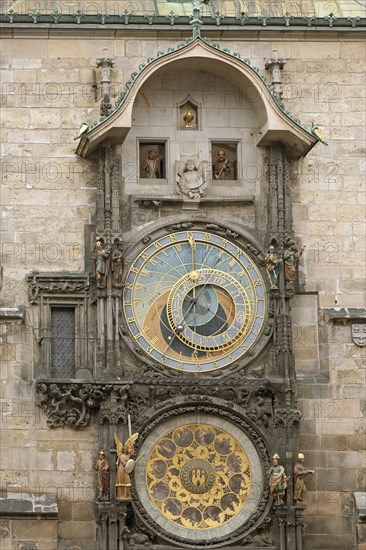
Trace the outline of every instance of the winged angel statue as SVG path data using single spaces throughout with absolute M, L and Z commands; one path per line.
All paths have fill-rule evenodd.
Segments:
M 131 435 L 124 444 L 120 441 L 116 433 L 114 433 L 114 438 L 117 452 L 116 473 L 116 499 L 126 501 L 131 500 L 131 483 L 130 474 L 133 470 L 135 465 L 135 460 L 132 458 L 135 453 L 135 443 L 139 435 L 137 432 Z
M 199 199 L 205 194 L 205 190 L 207 186 L 207 178 L 206 174 L 207 170 L 207 161 L 202 161 L 198 164 L 192 159 L 188 159 L 185 163 L 182 161 L 176 161 L 176 181 L 178 188 L 178 192 L 189 199 Z

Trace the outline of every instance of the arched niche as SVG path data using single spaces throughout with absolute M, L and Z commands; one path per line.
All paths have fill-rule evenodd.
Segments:
M 240 89 L 242 95 L 250 104 L 256 116 L 258 123 L 255 134 L 255 144 L 259 147 L 282 143 L 290 157 L 297 158 L 303 156 L 317 143 L 317 139 L 309 132 L 292 119 L 281 109 L 272 96 L 269 89 L 255 70 L 238 57 L 227 52 L 220 50 L 200 39 L 196 40 L 166 54 L 162 54 L 141 68 L 140 72 L 135 74 L 123 103 L 110 115 L 81 138 L 77 151 L 79 155 L 86 157 L 102 142 L 107 139 L 116 143 L 123 143 L 133 124 L 132 115 L 136 97 L 147 80 L 172 71 L 193 70 L 203 70 L 231 82 Z

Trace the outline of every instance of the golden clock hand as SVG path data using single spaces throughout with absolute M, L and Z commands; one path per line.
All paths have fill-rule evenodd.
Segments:
M 196 243 L 193 236 L 189 234 L 188 241 L 191 248 L 191 255 L 192 271 L 196 270 L 195 269 L 195 257 Z
M 191 255 L 192 273 L 195 272 L 195 257 L 196 243 L 192 234 L 189 234 L 188 241 L 190 245 L 191 249 Z M 192 305 L 193 307 L 193 311 L 195 314 L 196 310 L 196 301 L 194 301 Z M 195 300 L 196 289 L 193 286 L 193 299 Z M 194 328 L 196 328 L 195 326 L 194 324 Z

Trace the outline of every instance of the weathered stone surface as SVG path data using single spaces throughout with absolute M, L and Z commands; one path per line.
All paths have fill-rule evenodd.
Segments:
M 17 539 L 34 540 L 50 539 L 57 540 L 57 522 L 53 520 L 18 520 L 13 522 L 13 534 Z
M 73 521 L 92 521 L 93 517 L 93 507 L 92 503 L 88 502 L 76 502 L 72 504 L 72 517 Z
M 285 106 L 308 124 L 312 120 L 321 127 L 330 146 L 317 145 L 294 168 L 296 175 L 291 178 L 295 235 L 307 246 L 300 262 L 301 293 L 293 300 L 295 360 L 298 375 L 297 390 L 303 417 L 300 430 L 300 445 L 316 474 L 310 481 L 303 550 L 347 550 L 353 546 L 355 533 L 345 497 L 365 484 L 361 454 L 365 412 L 359 401 L 364 398 L 365 352 L 352 343 L 349 325 L 338 327 L 332 322 L 324 324 L 318 307 L 360 307 L 364 296 L 364 114 L 364 46 L 357 31 L 344 38 L 341 31 L 318 34 L 316 28 L 300 39 L 293 30 L 282 41 L 275 32 L 248 40 L 220 38 L 220 43 L 239 52 L 263 69 L 263 57 L 271 56 L 274 47 L 287 61 L 283 76 Z M 15 39 L 4 40 L 2 62 L 5 70 L 2 91 L 3 158 L 2 235 L 1 261 L 5 276 L 1 299 L 8 305 L 28 305 L 24 278 L 29 269 L 83 271 L 89 262 L 87 238 L 83 228 L 94 224 L 97 182 L 96 162 L 75 157 L 73 139 L 82 121 L 97 120 L 100 106 L 100 69 L 95 68 L 97 58 L 103 55 L 106 34 L 85 36 L 75 28 L 66 38 L 56 29 L 49 40 L 35 24 L 26 39 L 19 28 Z M 171 194 L 174 190 L 174 163 L 181 153 L 196 153 L 209 160 L 213 140 L 239 141 L 238 170 L 243 176 L 237 187 L 228 185 L 226 191 L 234 196 L 249 192 L 255 196 L 255 205 L 228 207 L 221 203 L 222 190 L 212 185 L 208 189 L 217 200 L 214 208 L 201 208 L 202 219 L 225 220 L 242 224 L 266 249 L 266 203 L 268 199 L 268 176 L 252 134 L 259 124 L 251 104 L 242 100 L 238 83 L 221 69 L 216 75 L 214 65 L 206 71 L 195 70 L 190 62 L 189 70 L 175 67 L 151 77 L 137 97 L 132 115 L 133 126 L 123 146 L 118 149 L 124 179 L 118 176 L 118 185 L 122 188 L 126 245 L 130 247 L 139 228 L 168 217 L 182 217 L 179 210 L 128 211 L 128 195 L 146 191 L 148 186 L 138 181 L 139 157 L 137 140 L 166 140 L 167 158 L 167 179 L 156 191 Z M 96 546 L 91 510 L 95 492 L 95 474 L 90 470 L 98 447 L 97 424 L 88 430 L 76 432 L 67 427 L 50 432 L 43 417 L 34 410 L 32 373 L 34 353 L 40 355 L 44 343 L 34 340 L 35 327 L 28 308 L 23 331 L 1 342 L 2 348 L 1 390 L 2 470 L 0 478 L 3 485 L 41 486 L 58 496 L 60 525 L 57 535 L 52 528 L 41 550 L 46 550 L 58 536 L 57 549 L 94 550 Z M 157 37 L 123 29 L 108 37 L 109 55 L 117 60 L 112 72 L 112 105 L 138 64 L 182 39 L 173 32 Z M 177 105 L 189 92 L 200 105 L 200 129 L 189 134 L 177 130 Z M 42 535 L 23 527 L 21 541 L 38 541 Z M 322 372 L 324 380 L 309 375 Z
M 327 449 L 329 451 L 345 451 L 349 448 L 348 436 L 344 435 L 321 435 L 321 445 L 323 449 Z
M 58 532 L 60 539 L 67 539 L 84 540 L 93 541 L 95 537 L 94 533 L 95 529 L 94 523 L 90 521 L 73 521 L 69 522 L 59 522 Z
M 357 481 L 358 469 L 353 469 L 345 470 L 345 471 L 335 468 L 328 468 L 326 469 L 318 469 L 317 473 L 319 486 L 323 488 L 323 490 L 333 491 L 337 492 L 342 491 L 353 491 L 357 490 Z

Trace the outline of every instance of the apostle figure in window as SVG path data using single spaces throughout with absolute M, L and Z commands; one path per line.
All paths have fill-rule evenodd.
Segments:
M 160 160 L 157 149 L 153 148 L 150 148 L 147 153 L 147 157 L 142 164 L 142 169 L 143 177 L 151 179 L 161 178 L 160 164 Z
M 219 180 L 224 181 L 228 180 L 230 177 L 232 165 L 228 158 L 227 159 L 226 152 L 221 148 L 217 153 L 217 159 L 214 165 L 213 170 L 213 176 L 215 180 Z

